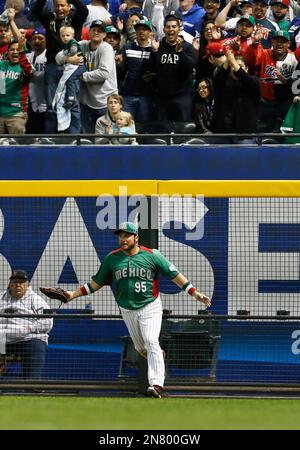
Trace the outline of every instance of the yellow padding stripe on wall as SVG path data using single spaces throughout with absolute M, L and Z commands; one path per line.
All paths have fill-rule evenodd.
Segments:
M 158 186 L 159 190 L 159 195 L 172 195 L 176 194 L 185 195 L 203 195 L 206 197 L 300 197 L 300 180 L 215 180 L 178 180 L 174 181 L 160 181 Z
M 13 181 L 0 181 L 0 197 L 94 197 L 105 194 L 116 196 L 129 196 L 142 194 L 146 196 L 155 195 L 203 195 L 206 197 L 300 197 L 300 180 L 200 180 L 171 180 L 167 181 L 151 180 L 71 180 Z
M 154 180 L 121 180 L 117 181 L 113 180 L 53 180 L 29 181 L 0 181 L 0 197 L 90 197 L 96 197 L 101 194 L 106 194 L 116 196 L 128 196 L 141 194 L 146 195 L 157 195 L 158 187 L 158 181 Z

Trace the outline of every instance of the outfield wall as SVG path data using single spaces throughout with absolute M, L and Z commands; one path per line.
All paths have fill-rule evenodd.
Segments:
M 41 284 L 57 285 L 71 290 L 95 273 L 105 255 L 117 245 L 111 230 L 99 227 L 99 217 L 103 217 L 104 202 L 99 200 L 99 196 L 115 196 L 115 225 L 120 219 L 125 205 L 129 214 L 133 212 L 138 204 L 127 201 L 129 196 L 143 194 L 148 204 L 138 212 L 146 213 L 150 207 L 149 220 L 155 215 L 154 226 L 147 237 L 147 241 L 158 242 L 158 246 L 198 288 L 213 298 L 212 312 L 218 314 L 236 314 L 239 309 L 261 316 L 260 320 L 237 325 L 223 322 L 219 367 L 220 378 L 226 381 L 228 362 L 244 365 L 244 369 L 237 372 L 236 380 L 256 379 L 260 364 L 282 365 L 276 380 L 297 380 L 300 364 L 298 345 L 300 330 L 297 321 L 289 322 L 283 328 L 282 323 L 273 321 L 271 332 L 265 336 L 263 331 L 269 327 L 263 316 L 276 316 L 277 311 L 287 311 L 293 316 L 299 315 L 300 285 L 299 275 L 300 227 L 300 183 L 299 179 L 300 157 L 298 148 L 189 148 L 188 147 L 130 148 L 59 147 L 3 148 L 0 153 L 0 246 L 1 288 L 5 288 L 12 266 L 26 269 L 36 290 Z M 201 306 L 181 292 L 171 283 L 162 278 L 161 289 L 164 306 L 175 314 L 197 314 Z M 93 295 L 93 307 L 97 314 L 118 314 L 112 290 L 106 286 L 100 294 Z M 203 207 L 199 210 L 188 201 L 182 203 L 173 217 L 166 215 L 165 200 L 161 201 L 161 196 L 196 196 Z M 190 235 L 197 223 L 201 225 L 197 239 Z M 71 304 L 73 307 L 84 308 L 83 298 Z M 107 329 L 112 338 L 115 328 L 108 324 Z M 50 340 L 50 355 L 55 351 L 55 344 Z M 264 380 L 271 376 L 263 368 Z M 115 347 L 115 353 L 118 360 L 120 347 Z M 251 371 L 247 370 L 247 364 L 251 364 Z

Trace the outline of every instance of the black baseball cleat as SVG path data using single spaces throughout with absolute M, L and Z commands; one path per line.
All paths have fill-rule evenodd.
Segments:
M 162 387 L 158 385 L 152 385 L 154 386 L 150 386 L 147 391 L 148 396 L 154 398 L 163 398 L 168 397 L 168 394 L 164 391 Z

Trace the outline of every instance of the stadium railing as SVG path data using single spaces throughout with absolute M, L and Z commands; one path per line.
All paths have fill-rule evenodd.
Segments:
M 132 137 L 136 138 L 139 145 L 156 145 L 160 146 L 185 145 L 197 146 L 210 145 L 218 146 L 224 144 L 233 146 L 250 145 L 256 146 L 267 145 L 300 145 L 300 133 L 290 133 L 286 134 L 274 133 L 225 133 L 199 134 L 193 131 L 178 132 L 177 130 L 170 132 L 146 132 L 130 135 Z M 58 146 L 62 145 L 85 146 L 100 146 L 109 144 L 98 144 L 95 140 L 101 136 L 92 134 L 69 134 L 59 133 L 46 135 L 30 134 L 19 135 L 7 134 L 2 134 L 0 138 L 0 146 L 22 145 L 23 146 Z M 105 138 L 120 138 L 120 134 L 112 134 L 110 135 L 100 135 Z M 243 140 L 248 140 L 251 139 L 251 143 L 247 142 L 243 143 Z

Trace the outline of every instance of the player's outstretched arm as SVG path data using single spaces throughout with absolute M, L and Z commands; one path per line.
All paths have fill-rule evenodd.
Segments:
M 203 303 L 208 307 L 212 306 L 211 305 L 211 299 L 207 296 L 202 293 L 199 292 L 188 280 L 185 276 L 180 273 L 172 280 L 180 289 L 181 289 L 188 293 L 189 294 L 197 300 Z
M 99 285 L 93 280 L 90 281 L 90 282 L 83 285 L 78 288 L 74 291 L 66 291 L 68 295 L 68 302 L 69 302 L 79 297 L 87 295 L 92 294 L 96 291 L 102 288 L 103 287 Z

